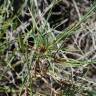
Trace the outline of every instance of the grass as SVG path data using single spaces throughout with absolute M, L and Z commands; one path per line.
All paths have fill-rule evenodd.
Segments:
M 38 6 L 38 2 L 41 3 L 37 0 L 22 0 L 17 2 L 18 4 L 17 6 L 15 5 L 16 1 L 14 0 L 7 0 L 2 2 L 0 6 L 0 68 L 0 95 L 3 96 L 2 94 L 8 94 L 5 96 L 10 96 L 9 94 L 17 96 L 50 96 L 76 96 L 82 94 L 81 96 L 95 96 L 96 94 L 96 90 L 92 89 L 92 88 L 91 84 L 96 87 L 96 82 L 91 79 L 85 75 L 89 72 L 88 69 L 92 64 L 96 65 L 96 60 L 91 58 L 92 59 L 88 59 L 86 55 L 88 53 L 84 53 L 82 49 L 77 48 L 82 54 L 80 54 L 81 58 L 83 57 L 84 59 L 85 60 L 78 58 L 80 59 L 68 58 L 65 53 L 71 52 L 65 47 L 64 49 L 63 46 L 64 42 L 72 36 L 79 33 L 80 31 L 84 30 L 81 25 L 85 24 L 83 27 L 87 26 L 87 22 L 90 18 L 94 18 L 94 16 L 96 8 L 96 2 L 93 3 L 85 15 L 80 17 L 82 18 L 78 21 L 74 22 L 67 27 L 64 31 L 60 31 L 60 32 L 52 27 L 50 27 L 50 22 L 48 21 L 51 16 L 53 7 L 59 4 L 62 0 L 58 1 L 54 0 L 49 4 L 44 7 L 46 7 L 44 12 L 41 12 L 41 10 Z M 85 74 L 80 71 L 87 69 L 87 71 Z M 55 36 L 55 31 L 59 33 Z M 75 82 L 74 78 L 74 76 L 76 80 L 77 79 Z M 79 74 L 83 75 L 85 76 L 79 76 L 81 75 Z M 48 14 L 47 16 L 46 18 L 46 14 Z M 73 52 L 76 51 L 75 49 Z M 83 53 L 84 57 L 82 56 Z M 79 53 L 74 53 L 77 54 Z M 74 70 L 76 69 L 77 71 Z M 87 86 L 88 88 L 85 87 Z

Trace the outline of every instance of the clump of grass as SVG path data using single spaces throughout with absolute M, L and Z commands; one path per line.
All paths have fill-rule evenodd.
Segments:
M 80 56 L 80 58 L 76 59 L 67 57 L 66 54 L 72 50 L 72 52 L 77 52 L 75 48 L 74 50 L 68 47 L 62 48 L 65 43 L 67 39 L 70 39 L 70 36 L 76 35 L 84 29 L 85 28 L 81 26 L 85 23 L 84 27 L 91 16 L 93 19 L 95 12 L 96 6 L 96 2 L 90 7 L 87 13 L 83 16 L 80 17 L 82 18 L 71 25 L 70 25 L 63 31 L 59 31 L 54 28 L 50 27 L 50 20 L 54 6 L 56 7 L 61 2 L 68 6 L 69 2 L 60 0 L 61 1 L 53 0 L 49 3 L 45 0 L 46 1 L 46 5 L 43 9 L 38 5 L 43 4 L 36 0 L 20 0 L 22 1 L 17 0 L 17 2 L 14 0 L 7 0 L 3 2 L 0 3 L 2 3 L 0 7 L 0 40 L 0 75 L 0 94 L 7 94 L 23 96 L 40 96 L 38 95 L 44 96 L 42 95 L 49 96 L 74 96 L 82 94 L 85 96 L 92 94 L 94 96 L 95 92 L 96 91 L 92 91 L 92 87 L 89 86 L 88 85 L 93 84 L 94 87 L 96 84 L 95 82 L 89 79 L 86 75 L 89 70 L 87 70 L 86 74 L 82 73 L 82 71 L 86 70 L 88 66 L 92 64 L 95 66 L 96 61 L 94 59 L 90 59 L 88 60 L 87 56 L 89 56 L 88 53 L 84 53 L 80 46 L 77 45 L 80 54 L 72 54 L 73 57 L 73 55 Z M 18 7 L 14 4 L 18 3 Z M 87 28 L 90 32 L 90 29 L 87 25 L 88 28 Z M 86 89 L 86 86 L 90 87 Z M 94 39 L 93 37 L 93 41 L 94 43 Z M 43 3 L 45 3 L 44 0 Z M 47 13 L 47 18 L 46 16 Z

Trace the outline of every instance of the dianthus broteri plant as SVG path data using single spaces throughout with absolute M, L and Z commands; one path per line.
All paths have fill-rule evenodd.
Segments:
M 96 1 L 88 0 L 79 0 L 81 1 L 73 0 L 1 0 L 0 3 L 0 96 L 96 96 L 96 58 L 96 5 Z

